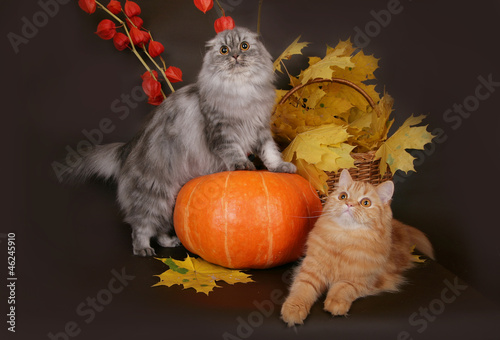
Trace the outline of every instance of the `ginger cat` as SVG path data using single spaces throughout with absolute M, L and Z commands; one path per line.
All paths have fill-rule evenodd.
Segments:
M 375 187 L 369 183 L 353 181 L 347 170 L 343 170 L 336 190 L 330 195 L 324 207 L 323 212 L 308 236 L 306 255 L 296 270 L 290 292 L 281 310 L 282 319 L 290 326 L 302 323 L 309 313 L 311 307 L 322 293 L 328 291 L 324 304 L 324 309 L 334 315 L 346 315 L 353 301 L 360 297 L 376 294 L 385 291 L 397 291 L 400 284 L 404 282 L 403 271 L 413 266 L 411 247 L 415 246 L 428 257 L 434 258 L 432 246 L 423 233 L 392 218 L 390 204 L 394 189 L 394 182 L 388 181 Z

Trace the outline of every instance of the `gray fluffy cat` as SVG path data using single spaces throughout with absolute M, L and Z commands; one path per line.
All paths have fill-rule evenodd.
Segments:
M 173 234 L 172 215 L 177 193 L 186 182 L 195 177 L 228 170 L 251 170 L 256 168 L 248 159 L 247 154 L 256 153 L 270 171 L 293 173 L 297 170 L 294 165 L 283 161 L 270 132 L 270 117 L 275 98 L 273 82 L 274 76 L 271 56 L 259 40 L 256 34 L 244 28 L 222 31 L 213 39 L 207 42 L 207 50 L 197 82 L 182 88 L 171 95 L 154 111 L 141 131 L 129 143 L 116 143 L 98 146 L 72 171 L 71 176 L 86 177 L 93 175 L 116 179 L 118 187 L 118 202 L 125 215 L 125 221 L 132 226 L 133 250 L 135 255 L 150 256 L 156 254 L 150 243 L 151 238 L 156 238 L 157 243 L 164 247 L 176 246 L 179 241 Z

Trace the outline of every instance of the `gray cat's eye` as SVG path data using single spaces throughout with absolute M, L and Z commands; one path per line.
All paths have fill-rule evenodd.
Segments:
M 229 48 L 226 46 L 222 46 L 219 51 L 221 51 L 219 52 L 223 55 L 227 55 L 229 52 Z
M 250 44 L 248 42 L 244 41 L 240 44 L 240 48 L 242 51 L 246 51 L 250 48 Z

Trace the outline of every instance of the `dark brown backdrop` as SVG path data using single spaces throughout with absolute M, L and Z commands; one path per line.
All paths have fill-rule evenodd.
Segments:
M 132 137 L 151 108 L 145 101 L 139 86 L 143 68 L 130 52 L 117 52 L 112 45 L 93 34 L 104 13 L 89 15 L 80 10 L 74 0 L 8 1 L 1 2 L 2 52 L 2 158 L 3 218 L 0 251 L 6 257 L 5 233 L 16 233 L 17 329 L 33 338 L 47 339 L 49 333 L 77 334 L 78 338 L 95 339 L 118 334 L 134 339 L 146 334 L 158 334 L 164 322 L 164 334 L 202 334 L 202 327 L 194 321 L 198 315 L 211 323 L 215 334 L 222 334 L 228 329 L 234 333 L 241 305 L 242 296 L 255 294 L 257 300 L 282 283 L 279 275 L 262 274 L 261 284 L 219 293 L 220 299 L 208 300 L 191 294 L 179 295 L 180 289 L 147 288 L 139 293 L 131 288 L 107 296 L 106 289 L 114 274 L 123 270 L 134 280 L 124 282 L 124 287 L 149 287 L 164 267 L 152 259 L 132 258 L 129 227 L 123 223 L 115 201 L 114 185 L 97 182 L 77 187 L 59 184 L 52 163 L 64 158 L 89 138 L 102 139 L 95 129 L 105 124 L 102 142 L 126 141 Z M 428 115 L 429 129 L 440 133 L 440 137 L 424 152 L 418 153 L 417 173 L 398 177 L 393 209 L 396 217 L 425 231 L 435 246 L 439 262 L 495 303 L 500 303 L 499 230 L 498 140 L 500 93 L 498 30 L 499 5 L 497 1 L 477 1 L 471 2 L 410 0 L 308 1 L 265 0 L 262 13 L 262 37 L 274 58 L 298 36 L 312 44 L 303 51 L 305 55 L 324 55 L 325 46 L 350 37 L 368 53 L 381 58 L 377 75 L 380 92 L 385 88 L 395 99 L 396 126 L 412 113 Z M 150 1 L 139 1 L 145 24 L 165 46 L 167 63 L 182 68 L 185 84 L 193 82 L 200 67 L 205 41 L 213 36 L 215 9 L 204 15 L 188 0 Z M 240 25 L 256 29 L 257 0 L 228 0 L 224 2 L 227 12 Z M 200 312 L 179 313 L 190 305 L 215 303 L 218 312 L 208 316 Z M 295 57 L 288 65 L 293 72 L 307 64 L 306 57 Z M 110 304 L 90 309 L 88 300 L 97 297 Z M 230 329 L 214 320 L 225 316 L 232 322 Z M 2 288 L 1 312 L 9 313 Z M 159 253 L 184 257 L 184 251 Z M 12 44 L 15 34 L 22 43 Z M 158 301 L 153 307 L 145 301 Z M 319 326 L 318 335 L 326 330 Z

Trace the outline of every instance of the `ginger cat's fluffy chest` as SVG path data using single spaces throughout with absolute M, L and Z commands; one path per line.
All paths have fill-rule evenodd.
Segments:
M 379 275 L 384 265 L 388 260 L 390 252 L 390 237 L 381 238 L 379 234 L 375 231 L 367 228 L 347 229 L 339 227 L 332 228 L 332 222 L 327 219 L 320 219 L 308 237 L 307 246 L 307 256 L 324 267 L 325 274 L 331 282 L 339 280 L 351 280 L 355 278 L 373 276 Z

